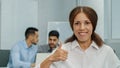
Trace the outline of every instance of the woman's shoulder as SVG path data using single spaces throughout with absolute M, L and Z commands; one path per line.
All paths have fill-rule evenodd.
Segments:
M 62 49 L 69 50 L 71 50 L 72 47 L 76 45 L 76 43 L 75 45 L 76 41 L 71 41 L 73 42 L 68 42 L 63 44 L 62 47 Z
M 113 52 L 114 51 L 112 47 L 106 44 L 102 44 L 104 45 L 99 49 L 105 50 L 107 52 Z
M 71 43 L 73 42 L 67 42 L 69 43 L 64 43 L 63 42 L 62 47 L 66 47 L 64 48 L 71 46 Z
M 112 49 L 111 46 L 107 45 L 108 44 L 103 44 L 102 48 L 103 47 L 106 49 L 111 50 Z

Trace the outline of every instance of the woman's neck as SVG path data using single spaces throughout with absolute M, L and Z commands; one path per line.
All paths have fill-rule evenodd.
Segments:
M 89 48 L 89 47 L 92 42 L 92 40 L 90 39 L 86 41 L 78 41 L 78 42 L 80 46 L 84 51 L 88 48 Z

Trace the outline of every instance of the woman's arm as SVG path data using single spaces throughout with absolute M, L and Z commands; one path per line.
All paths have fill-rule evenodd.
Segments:
M 47 58 L 40 64 L 40 68 L 50 68 L 50 65 L 54 62 L 61 61 L 65 61 L 67 58 L 68 52 L 65 50 L 61 49 L 61 46 L 59 46 L 54 53 Z

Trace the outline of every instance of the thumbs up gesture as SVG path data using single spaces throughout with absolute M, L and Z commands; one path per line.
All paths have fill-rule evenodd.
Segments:
M 62 45 L 61 42 L 59 46 L 54 53 L 49 57 L 49 60 L 53 61 L 51 62 L 61 61 L 65 61 L 67 58 L 68 52 L 66 50 L 62 49 Z

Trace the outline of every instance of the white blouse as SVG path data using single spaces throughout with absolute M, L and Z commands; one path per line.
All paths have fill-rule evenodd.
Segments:
M 112 48 L 104 44 L 100 49 L 97 45 L 96 45 L 94 41 L 92 43 L 89 48 L 84 51 L 83 51 L 76 40 L 75 41 L 67 43 L 62 46 L 62 48 L 68 51 L 68 57 L 66 61 L 61 61 L 55 62 L 52 64 L 51 64 L 50 68 L 120 68 L 120 62 L 118 58 L 114 52 Z

